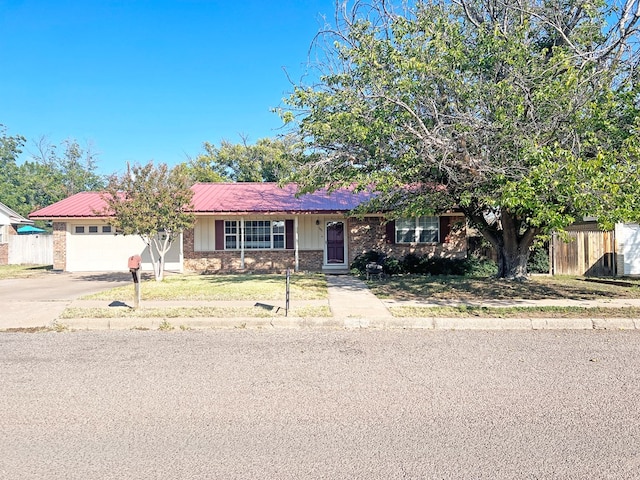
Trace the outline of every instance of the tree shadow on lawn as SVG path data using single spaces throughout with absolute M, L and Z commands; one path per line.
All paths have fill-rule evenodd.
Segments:
M 377 294 L 401 300 L 448 299 L 471 300 L 512 299 L 529 299 L 533 300 L 550 299 L 562 299 L 585 300 L 603 298 L 640 298 L 640 288 L 636 286 L 627 287 L 612 284 L 589 282 L 579 278 L 555 278 L 551 277 L 533 278 L 525 282 L 521 282 L 490 278 L 453 277 L 437 276 L 406 276 L 404 277 L 393 277 L 385 282 L 371 285 L 371 289 Z

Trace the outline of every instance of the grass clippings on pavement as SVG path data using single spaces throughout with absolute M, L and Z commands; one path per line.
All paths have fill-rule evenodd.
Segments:
M 640 280 L 635 279 L 622 282 L 604 279 L 599 280 L 565 276 L 534 276 L 529 280 L 524 282 L 510 281 L 492 278 L 439 276 L 404 275 L 390 277 L 382 281 L 369 280 L 368 285 L 374 294 L 380 298 L 400 300 L 446 300 L 469 301 L 524 299 L 532 300 L 557 299 L 583 300 L 640 298 Z

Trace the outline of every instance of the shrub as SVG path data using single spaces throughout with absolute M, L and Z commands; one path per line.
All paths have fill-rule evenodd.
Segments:
M 549 257 L 548 244 L 545 244 L 534 247 L 531 252 L 528 263 L 528 271 L 531 273 L 549 273 Z
M 357 274 L 366 274 L 366 265 L 373 262 L 383 264 L 385 256 L 380 252 L 373 251 L 369 251 L 364 253 L 357 256 L 351 264 L 350 267 L 351 271 Z
M 384 274 L 391 275 L 398 275 L 404 273 L 403 266 L 401 262 L 398 259 L 391 257 L 384 259 L 383 268 Z
M 417 256 L 419 255 L 412 253 L 408 253 L 402 260 L 402 267 L 405 272 L 411 274 L 422 273 L 421 270 L 422 269 L 421 265 L 423 257 Z
M 497 264 L 492 260 L 484 258 L 480 258 L 476 256 L 470 256 L 465 260 L 466 266 L 466 271 L 465 275 L 472 276 L 481 277 L 485 277 L 496 276 L 498 269 Z

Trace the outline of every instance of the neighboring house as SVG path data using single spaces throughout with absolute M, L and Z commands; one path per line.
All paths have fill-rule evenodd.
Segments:
M 631 223 L 616 223 L 614 230 L 602 231 L 593 219 L 571 225 L 567 230 L 567 241 L 555 234 L 550 245 L 551 269 L 553 274 L 602 277 L 611 276 L 640 276 L 640 225 Z
M 9 262 L 9 235 L 17 235 L 17 228 L 21 225 L 32 225 L 34 222 L 22 216 L 7 206 L 0 202 L 0 265 L 7 265 Z
M 360 219 L 349 215 L 353 209 L 370 199 L 372 194 L 344 189 L 328 193 L 323 190 L 299 196 L 295 185 L 280 187 L 274 183 L 198 183 L 191 188 L 194 192 L 193 204 L 196 221 L 194 228 L 185 231 L 173 250 L 167 269 L 202 272 L 265 271 L 282 271 L 287 268 L 309 271 L 346 271 L 356 256 L 370 250 L 376 250 L 398 258 L 410 253 L 444 256 L 454 258 L 464 258 L 468 249 L 464 217 L 458 213 L 436 216 L 387 221 L 383 214 L 368 215 Z M 135 253 L 143 253 L 143 269 L 148 268 L 148 256 L 139 242 L 135 245 L 134 237 L 114 236 L 107 218 L 95 215 L 105 205 L 98 192 L 78 194 L 31 214 L 29 218 L 53 220 L 54 229 L 54 269 L 74 271 L 126 270 L 126 258 Z

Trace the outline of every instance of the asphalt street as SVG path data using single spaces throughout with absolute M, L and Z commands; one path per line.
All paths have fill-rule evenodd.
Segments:
M 281 330 L 239 329 L 206 331 L 99 331 L 0 334 L 0 478 L 8 479 L 470 479 L 640 479 L 640 334 L 636 331 L 473 331 L 378 330 Z

